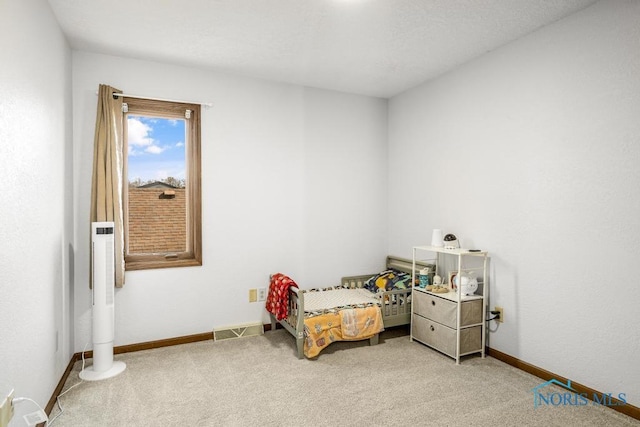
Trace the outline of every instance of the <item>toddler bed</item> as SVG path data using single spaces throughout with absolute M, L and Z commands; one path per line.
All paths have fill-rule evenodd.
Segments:
M 384 328 L 409 324 L 411 315 L 411 282 L 412 260 L 391 256 L 387 256 L 386 270 L 375 274 L 342 277 L 341 286 L 319 289 L 300 290 L 293 280 L 279 273 L 272 276 L 266 307 L 270 314 L 272 331 L 278 322 L 296 338 L 298 358 L 305 356 L 311 358 L 317 356 L 323 348 L 336 341 L 369 339 L 372 346 L 378 343 L 378 335 Z M 416 263 L 416 268 L 433 267 L 428 263 Z

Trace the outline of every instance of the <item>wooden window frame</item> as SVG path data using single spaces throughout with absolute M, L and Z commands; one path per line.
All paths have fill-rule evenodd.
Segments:
M 186 178 L 186 252 L 173 253 L 135 254 L 131 256 L 128 252 L 128 241 L 129 237 L 128 186 L 127 161 L 124 162 L 124 174 L 126 189 L 123 195 L 124 200 L 125 248 L 125 267 L 126 271 L 177 267 L 202 266 L 202 239 L 201 204 L 201 105 L 194 104 L 123 97 L 123 102 L 127 104 L 128 114 L 184 119 L 186 110 L 190 110 L 190 117 L 186 119 L 185 125 L 187 136 L 185 143 L 186 148 L 185 161 L 187 169 Z M 123 141 L 125 141 L 124 156 L 128 156 L 127 122 L 125 119 Z

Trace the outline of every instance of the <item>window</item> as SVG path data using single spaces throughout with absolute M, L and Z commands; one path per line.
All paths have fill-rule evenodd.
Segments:
M 201 265 L 201 210 L 200 105 L 124 97 L 124 138 L 125 160 L 124 173 L 125 183 L 124 200 L 125 256 L 126 270 L 132 270 Z

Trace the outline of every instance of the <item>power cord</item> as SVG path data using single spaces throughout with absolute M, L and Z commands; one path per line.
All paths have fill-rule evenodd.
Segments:
M 492 320 L 496 320 L 500 319 L 500 313 L 497 311 L 490 311 L 490 315 L 491 314 L 494 316 L 487 319 L 486 319 L 488 322 Z M 493 333 L 497 331 L 499 327 L 500 323 L 498 322 L 496 322 L 496 324 L 495 329 L 491 329 L 489 325 L 487 325 L 487 330 L 489 333 Z
M 59 411 L 48 423 L 47 426 L 52 425 L 55 421 L 64 411 L 60 401 L 60 398 L 71 390 L 83 383 L 83 380 L 79 377 L 81 381 L 77 383 L 70 387 L 66 390 L 58 395 L 56 398 L 56 403 L 58 407 Z M 85 367 L 85 352 L 88 345 L 88 341 L 83 348 L 82 355 L 82 368 L 80 372 L 84 371 Z
M 490 315 L 491 314 L 495 316 L 488 319 L 486 319 L 486 321 L 490 321 L 500 319 L 500 312 L 498 311 L 490 311 Z

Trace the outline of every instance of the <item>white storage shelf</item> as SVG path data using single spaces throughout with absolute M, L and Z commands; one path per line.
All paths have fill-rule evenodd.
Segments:
M 485 357 L 486 317 L 489 289 L 487 275 L 487 251 L 471 252 L 467 249 L 445 249 L 441 247 L 425 246 L 415 246 L 413 250 L 413 284 L 417 276 L 415 262 L 428 260 L 436 265 L 436 274 L 441 276 L 444 281 L 448 281 L 447 272 L 438 271 L 447 263 L 454 263 L 453 271 L 459 274 L 472 271 L 481 280 L 475 294 L 466 296 L 460 294 L 458 290 L 445 293 L 433 293 L 420 288 L 414 288 L 411 319 L 411 331 L 410 338 L 435 349 L 455 359 L 458 365 L 462 356 L 478 353 Z

